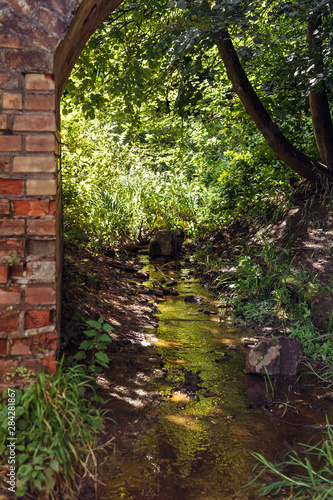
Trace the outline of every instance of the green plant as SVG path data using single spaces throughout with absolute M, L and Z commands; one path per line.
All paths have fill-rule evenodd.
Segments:
M 77 497 L 81 487 L 81 479 L 88 477 L 95 481 L 97 470 L 96 454 L 103 449 L 98 443 L 98 436 L 102 429 L 105 412 L 93 406 L 92 401 L 101 401 L 91 383 L 94 379 L 83 372 L 82 367 L 79 366 L 62 370 L 63 359 L 56 374 L 52 376 L 42 373 L 38 374 L 36 380 L 22 390 L 15 389 L 16 423 L 16 465 L 16 494 L 19 498 L 30 492 L 37 499 L 41 493 L 51 499 Z M 0 454 L 2 465 L 8 461 L 7 433 L 7 409 L 6 392 L 0 400 Z
M 103 352 L 111 341 L 112 340 L 106 332 L 114 330 L 112 326 L 104 321 L 101 316 L 98 321 L 90 320 L 84 322 L 91 328 L 87 330 L 82 331 L 88 338 L 88 340 L 84 340 L 79 347 L 79 351 L 74 355 L 74 359 L 80 361 L 87 358 L 87 351 L 91 351 L 90 364 L 88 370 L 91 372 L 101 372 L 103 367 L 107 368 L 109 363 L 109 357 Z M 101 366 L 96 366 L 97 362 Z
M 267 399 L 268 403 L 272 403 L 274 400 L 276 382 L 276 378 L 275 377 L 273 382 L 272 379 L 269 374 L 266 366 L 262 362 L 265 373 L 265 379 L 264 377 L 266 391 Z
M 261 470 L 254 480 L 244 487 L 247 487 L 259 478 L 265 471 L 269 471 L 279 478 L 275 481 L 272 481 L 259 490 L 262 496 L 281 493 L 283 489 L 290 487 L 292 498 L 300 498 L 316 500 L 329 499 L 333 497 L 333 430 L 327 419 L 327 434 L 325 438 L 320 440 L 319 444 L 299 444 L 303 448 L 302 452 L 294 451 L 287 453 L 285 460 L 279 464 L 275 464 L 264 458 L 261 454 L 257 453 L 252 454 L 258 461 L 254 469 L 255 470 L 262 464 Z M 296 467 L 297 473 L 289 472 Z M 318 435 L 311 440 L 318 439 Z
M 12 367 L 12 373 L 8 374 L 4 376 L 4 381 L 9 382 L 16 378 L 29 380 L 30 378 L 34 378 L 36 374 L 32 371 L 27 369 L 27 368 L 20 366 L 16 367 Z

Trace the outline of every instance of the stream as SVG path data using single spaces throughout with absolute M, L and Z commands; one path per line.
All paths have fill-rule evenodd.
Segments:
M 164 289 L 176 291 L 179 295 L 164 295 L 156 298 L 157 328 L 148 327 L 142 332 L 143 346 L 153 348 L 151 378 L 144 373 L 132 380 L 132 388 L 138 396 L 151 395 L 153 403 L 149 410 L 128 397 L 123 398 L 131 408 L 128 412 L 131 417 L 130 432 L 119 434 L 115 441 L 114 455 L 108 458 L 104 466 L 103 481 L 107 486 L 100 491 L 99 498 L 105 500 L 110 499 L 141 500 L 145 499 L 172 500 L 202 500 L 257 499 L 260 485 L 271 480 L 268 473 L 248 489 L 240 489 L 255 477 L 252 470 L 257 461 L 250 453 L 259 452 L 270 460 L 281 460 L 285 452 L 295 448 L 297 442 L 307 442 L 314 433 L 313 425 L 325 425 L 327 414 L 332 422 L 332 403 L 323 400 L 321 396 L 330 390 L 310 384 L 311 376 L 304 374 L 297 379 L 278 381 L 271 386 L 261 377 L 244 374 L 246 351 L 241 349 L 243 339 L 252 336 L 253 332 L 234 326 L 233 313 L 218 308 L 219 301 L 194 278 L 188 264 L 184 260 L 179 268 L 174 263 L 153 265 L 144 254 L 140 259 L 145 271 L 149 271 L 149 278 L 144 285 L 153 289 L 162 279 Z M 122 373 L 117 387 L 126 386 L 128 374 Z M 111 394 L 121 404 L 120 389 Z M 264 404 L 273 397 L 281 402 L 275 405 Z M 288 498 L 282 495 L 274 498 Z M 173 280 L 178 283 L 171 286 Z

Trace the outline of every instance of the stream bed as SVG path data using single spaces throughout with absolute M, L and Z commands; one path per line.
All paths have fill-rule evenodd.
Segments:
M 126 372 L 119 375 L 121 380 L 115 381 L 122 390 L 111 392 L 111 397 L 116 397 L 120 406 L 125 399 L 131 416 L 130 431 L 116 437 L 114 452 L 104 466 L 103 481 L 107 486 L 100 491 L 99 498 L 134 500 L 201 500 L 258 499 L 259 482 L 246 489 L 240 489 L 255 477 L 252 471 L 256 461 L 250 453 L 259 452 L 270 460 L 281 460 L 284 454 L 297 446 L 296 442 L 307 442 L 314 433 L 313 426 L 326 424 L 326 415 L 332 422 L 332 403 L 322 399 L 329 389 L 310 385 L 311 377 L 305 374 L 298 378 L 272 382 L 272 386 L 261 377 L 244 374 L 246 350 L 242 350 L 243 340 L 254 333 L 234 326 L 233 313 L 218 308 L 219 301 L 194 278 L 186 262 L 179 267 L 171 263 L 157 267 L 142 256 L 143 270 L 150 273 L 145 286 L 156 289 L 162 279 L 164 289 L 173 290 L 174 295 L 155 294 L 156 324 L 141 332 L 143 348 L 153 348 L 151 376 L 143 371 L 130 382 Z M 135 403 L 133 394 L 138 394 L 138 400 L 145 395 L 153 402 L 149 407 Z M 127 379 L 131 387 L 131 398 L 125 396 Z M 280 402 L 273 405 L 264 404 L 273 397 Z M 261 480 L 263 484 L 271 479 L 267 472 Z M 288 498 L 282 495 L 276 498 Z

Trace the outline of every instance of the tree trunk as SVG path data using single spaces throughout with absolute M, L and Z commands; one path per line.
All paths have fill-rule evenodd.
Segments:
M 311 90 L 309 96 L 309 102 L 314 132 L 317 145 L 321 160 L 331 170 L 333 170 L 333 125 L 328 102 L 325 82 L 321 81 L 318 85 Z M 320 38 L 316 36 L 316 32 L 322 24 L 322 20 L 320 16 L 314 21 L 309 19 L 307 23 L 307 43 L 311 58 L 313 65 L 313 70 L 311 73 L 312 78 L 316 78 L 319 74 L 323 72 L 323 62 L 321 46 L 322 44 Z M 318 58 L 311 57 L 312 51 Z
M 227 31 L 221 31 L 215 41 L 220 54 L 226 68 L 227 73 L 235 91 L 239 97 L 251 119 L 252 119 L 270 147 L 280 159 L 288 165 L 293 170 L 303 177 L 310 181 L 315 181 L 322 182 L 323 178 L 333 182 L 333 172 L 329 171 L 324 164 L 310 158 L 292 145 L 274 122 L 257 95 L 248 79 L 239 59 L 230 37 Z

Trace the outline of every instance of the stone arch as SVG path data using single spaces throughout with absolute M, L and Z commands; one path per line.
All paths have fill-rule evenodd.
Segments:
M 0 375 L 11 371 L 11 367 L 22 366 L 34 370 L 46 366 L 52 374 L 56 371 L 56 362 L 59 348 L 62 228 L 60 151 L 60 99 L 70 73 L 85 44 L 101 22 L 120 4 L 122 0 L 12 0 L 6 1 L 0 11 L 0 98 Z

